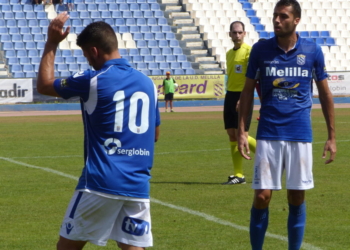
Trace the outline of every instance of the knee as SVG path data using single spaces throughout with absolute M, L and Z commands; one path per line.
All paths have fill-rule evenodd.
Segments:
M 301 205 L 304 201 L 305 197 L 305 192 L 302 190 L 289 190 L 288 193 L 288 202 L 293 205 L 297 206 Z
M 254 207 L 258 209 L 264 209 L 268 207 L 271 199 L 271 195 L 270 195 L 266 193 L 258 193 L 260 194 L 256 194 L 254 200 Z

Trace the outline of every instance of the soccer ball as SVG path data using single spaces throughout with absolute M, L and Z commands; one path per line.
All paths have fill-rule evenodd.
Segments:
M 178 84 L 176 82 L 174 85 L 175 90 L 179 89 L 178 88 Z

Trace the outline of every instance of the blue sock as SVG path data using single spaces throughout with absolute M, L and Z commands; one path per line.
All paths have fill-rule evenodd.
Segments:
M 288 240 L 289 250 L 299 250 L 301 247 L 303 239 L 305 227 L 306 219 L 306 206 L 304 201 L 300 206 L 296 206 L 289 204 L 289 208 L 288 227 Z
M 256 209 L 253 205 L 251 210 L 250 231 L 250 240 L 252 248 L 252 250 L 262 250 L 263 242 L 264 244 L 264 239 L 268 224 L 268 217 L 269 213 L 268 208 L 262 209 Z

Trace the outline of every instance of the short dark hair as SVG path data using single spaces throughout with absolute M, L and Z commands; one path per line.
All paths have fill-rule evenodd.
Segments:
M 293 10 L 293 13 L 294 17 L 301 18 L 301 8 L 299 2 L 296 0 L 279 0 L 276 4 L 275 8 L 276 7 L 285 6 L 292 6 Z
M 97 21 L 99 22 L 94 22 L 85 27 L 82 32 L 78 35 L 76 44 L 82 48 L 89 47 L 96 47 L 100 49 L 106 53 L 110 53 L 118 49 L 118 41 L 114 30 L 109 24 L 102 21 Z
M 243 29 L 244 32 L 245 30 L 245 26 L 243 22 L 239 21 L 235 21 L 231 23 L 230 26 L 230 31 L 231 33 L 234 24 L 241 24 L 241 25 Z

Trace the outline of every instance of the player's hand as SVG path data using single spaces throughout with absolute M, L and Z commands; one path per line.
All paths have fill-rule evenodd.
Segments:
M 324 162 L 326 163 L 324 164 L 328 164 L 334 161 L 336 153 L 336 145 L 335 140 L 327 140 L 325 144 L 323 153 L 322 158 L 326 158 L 327 152 L 328 150 L 330 153 L 330 158 Z
M 248 160 L 251 160 L 251 157 L 249 156 L 250 152 L 249 145 L 245 133 L 240 134 L 239 132 L 238 137 L 238 149 L 240 153 L 242 156 L 243 157 Z
M 69 16 L 67 12 L 63 12 L 59 14 L 58 13 L 57 17 L 52 20 L 49 25 L 48 30 L 48 35 L 47 42 L 53 44 L 57 45 L 63 40 L 67 37 L 70 31 L 70 27 L 67 27 L 65 31 L 63 31 L 63 27 L 65 23 L 69 18 Z

